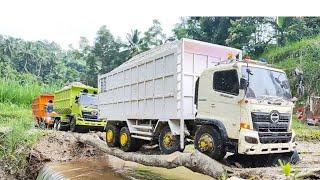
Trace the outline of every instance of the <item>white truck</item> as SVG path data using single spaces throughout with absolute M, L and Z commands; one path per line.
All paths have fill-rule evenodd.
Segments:
M 293 105 L 286 75 L 283 71 L 269 67 L 261 63 L 236 60 L 242 58 L 242 51 L 237 49 L 188 39 L 183 39 L 164 44 L 134 57 L 107 74 L 98 76 L 99 90 L 99 109 L 100 117 L 107 119 L 106 132 L 106 140 L 109 146 L 114 147 L 118 146 L 125 151 L 134 151 L 147 141 L 154 143 L 159 143 L 160 150 L 164 153 L 170 153 L 184 149 L 187 137 L 194 140 L 195 148 L 215 159 L 219 160 L 223 158 L 227 151 L 247 155 L 293 152 L 296 145 L 294 141 L 294 134 L 291 128 L 291 117 Z

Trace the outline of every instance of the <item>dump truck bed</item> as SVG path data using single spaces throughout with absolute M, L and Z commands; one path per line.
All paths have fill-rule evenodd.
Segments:
M 55 93 L 54 111 L 59 114 L 63 115 L 64 114 L 71 114 L 72 110 L 72 106 L 75 102 L 75 99 L 76 97 L 82 90 L 87 89 L 90 94 L 92 94 L 95 92 L 97 92 L 97 89 L 89 86 L 81 85 L 72 85 L 74 84 L 67 86 L 56 92 Z
M 32 102 L 32 112 L 34 117 L 39 118 L 44 118 L 46 115 L 47 114 L 45 110 L 45 107 L 49 100 L 53 100 L 54 99 L 54 95 L 50 94 L 43 94 L 41 95 L 36 97 Z
M 142 53 L 134 57 L 108 73 L 99 76 L 99 103 L 100 117 L 103 118 L 113 120 L 138 119 L 194 119 L 196 112 L 194 106 L 194 91 L 195 83 L 200 74 L 206 69 L 214 66 L 218 63 L 227 60 L 229 54 L 238 55 L 240 59 L 242 54 L 241 50 L 223 46 L 187 39 L 171 42 Z

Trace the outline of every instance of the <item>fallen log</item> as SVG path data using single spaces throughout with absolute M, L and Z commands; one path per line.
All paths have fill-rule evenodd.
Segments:
M 79 142 L 90 145 L 106 153 L 120 158 L 127 161 L 132 161 L 148 166 L 154 166 L 168 168 L 175 168 L 181 166 L 191 169 L 193 171 L 208 175 L 212 177 L 217 178 L 221 177 L 223 173 L 228 172 L 232 172 L 231 168 L 223 165 L 217 161 L 203 154 L 198 151 L 191 153 L 186 153 L 176 152 L 172 154 L 168 155 L 147 155 L 131 152 L 125 152 L 117 148 L 110 148 L 105 141 L 102 141 L 97 135 L 93 134 L 83 134 L 73 133 L 74 136 Z
M 314 168 L 316 169 L 309 170 L 305 172 L 301 172 L 295 175 L 295 178 L 298 179 L 319 179 L 320 177 L 320 168 Z

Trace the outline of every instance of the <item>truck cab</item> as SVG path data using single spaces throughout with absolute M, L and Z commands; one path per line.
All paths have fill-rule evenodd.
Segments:
M 87 86 L 80 84 L 74 83 L 70 85 L 63 88 L 55 93 L 55 98 L 54 109 L 59 115 L 58 120 L 54 122 L 56 129 L 61 130 L 70 130 L 74 132 L 76 131 L 81 132 L 86 132 L 90 130 L 98 130 L 102 131 L 106 123 L 104 120 L 98 117 L 98 106 L 97 89 L 92 87 Z
M 296 146 L 294 139 L 295 135 L 291 127 L 292 114 L 293 104 L 291 100 L 291 93 L 287 77 L 284 71 L 270 67 L 262 63 L 255 61 L 235 61 L 227 64 L 220 64 L 204 71 L 199 78 L 196 84 L 196 98 L 197 115 L 195 121 L 198 127 L 195 137 L 195 147 L 200 151 L 218 160 L 223 158 L 227 151 L 235 153 L 251 155 L 262 154 L 283 153 L 292 152 Z

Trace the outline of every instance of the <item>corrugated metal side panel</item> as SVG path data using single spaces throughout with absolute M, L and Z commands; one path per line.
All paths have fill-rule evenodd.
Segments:
M 55 92 L 54 111 L 60 114 L 72 113 L 71 112 L 71 100 L 70 100 L 72 88 L 71 87 L 57 92 Z
M 40 96 L 39 96 L 35 98 L 34 98 L 32 102 L 32 113 L 34 117 L 38 117 L 38 111 L 39 107 L 37 106 L 39 106 L 39 102 Z
M 156 51 L 152 50 L 152 54 L 147 52 L 148 56 L 142 56 L 140 60 L 139 58 L 124 64 L 119 67 L 121 70 L 117 68 L 111 72 L 107 74 L 99 76 L 99 87 L 100 91 L 99 96 L 99 101 L 100 117 L 114 120 L 135 119 L 162 119 L 177 118 L 177 100 L 176 96 L 177 72 L 177 59 L 178 53 L 181 53 L 180 46 L 181 41 L 177 41 L 159 49 Z
M 241 50 L 188 39 L 181 40 L 161 46 L 141 54 L 118 67 L 109 73 L 99 76 L 99 89 L 100 87 L 99 101 L 100 117 L 114 120 L 135 119 L 180 119 L 183 111 L 183 119 L 194 119 L 196 111 L 194 104 L 194 94 L 195 82 L 202 72 L 206 69 L 216 65 L 219 62 L 226 60 L 230 52 L 241 57 Z M 181 46 L 183 40 L 184 47 Z M 183 48 L 185 52 L 181 52 Z
M 97 93 L 98 89 L 92 87 L 86 86 L 71 86 L 67 88 L 63 88 L 55 93 L 54 109 L 57 113 L 62 114 L 70 114 L 72 110 L 72 104 L 75 103 L 75 98 L 83 89 L 87 89 L 90 94 L 93 94 L 95 90 Z
M 44 94 L 42 95 L 41 95 L 35 98 L 32 103 L 32 108 L 33 116 L 36 117 L 40 117 L 38 118 L 44 117 L 46 116 L 45 107 L 49 100 L 53 100 L 54 98 L 54 96 L 50 94 Z

